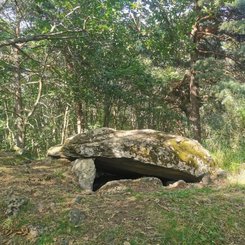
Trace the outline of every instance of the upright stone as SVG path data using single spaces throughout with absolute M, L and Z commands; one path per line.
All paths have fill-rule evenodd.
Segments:
M 96 170 L 94 162 L 92 159 L 76 159 L 73 163 L 72 172 L 74 172 L 78 178 L 79 184 L 82 189 L 82 190 L 91 191 L 93 190 L 93 185 L 96 173 Z

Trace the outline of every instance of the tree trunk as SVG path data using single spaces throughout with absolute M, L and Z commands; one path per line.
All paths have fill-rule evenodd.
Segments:
M 64 144 L 67 134 L 69 122 L 69 106 L 66 106 L 66 108 L 64 114 L 63 125 L 61 139 L 61 144 Z
M 15 77 L 14 75 L 15 83 L 14 91 L 15 100 L 14 111 L 16 120 L 15 121 L 15 126 L 16 130 L 15 135 L 15 141 L 17 148 L 24 149 L 25 145 L 25 130 L 26 132 L 25 121 L 23 115 L 23 105 L 22 98 L 21 77 L 20 65 L 19 54 L 19 50 L 16 48 L 13 49 L 15 64 Z M 15 33 L 17 39 L 20 35 L 20 20 L 17 20 L 16 24 Z
M 103 127 L 109 127 L 110 122 L 111 110 L 111 103 L 110 98 L 109 100 L 106 96 L 104 103 L 104 116 L 103 123 Z
M 202 138 L 201 135 L 201 131 L 200 112 L 200 106 L 199 91 L 198 84 L 196 80 L 194 71 L 192 71 L 190 77 L 190 86 L 189 91 L 190 89 L 190 101 L 189 116 L 189 120 L 190 126 L 193 136 L 193 138 L 200 142 L 201 142 Z
M 197 20 L 193 26 L 191 34 L 191 37 L 194 45 L 194 49 L 191 55 L 191 59 L 192 67 L 189 73 L 189 100 L 190 104 L 188 109 L 190 128 L 193 135 L 193 138 L 200 142 L 201 142 L 202 138 L 201 137 L 201 130 L 200 111 L 200 107 L 199 88 L 197 78 L 196 79 L 195 73 L 194 66 L 196 62 L 199 58 L 199 53 L 198 55 L 197 47 L 200 41 L 198 37 L 199 24 L 201 7 L 199 5 L 199 0 L 195 0 L 195 9 L 197 16 Z
M 82 104 L 79 100 L 79 102 L 76 102 L 76 109 L 77 125 L 77 133 L 79 134 L 83 132 L 84 128 L 84 122 L 83 113 Z
M 7 102 L 4 102 L 4 109 L 6 120 L 6 132 L 5 139 L 7 139 L 7 142 L 6 142 L 11 149 L 14 146 L 15 142 L 15 135 L 11 128 L 10 123 L 10 121 L 8 113 L 9 110 L 8 109 Z

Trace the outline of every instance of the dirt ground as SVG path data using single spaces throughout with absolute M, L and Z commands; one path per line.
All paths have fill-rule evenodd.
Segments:
M 245 244 L 245 189 L 244 185 L 231 185 L 181 189 L 170 189 L 163 187 L 153 190 L 146 187 L 136 190 L 130 187 L 120 193 L 102 193 L 98 191 L 91 194 L 85 193 L 80 190 L 76 177 L 72 174 L 69 162 L 57 160 L 53 161 L 46 160 L 40 161 L 15 161 L 14 159 L 6 161 L 0 157 L 0 244 L 62 244 L 66 245 L 79 244 L 120 244 L 124 245 L 145 244 L 234 244 L 241 245 Z

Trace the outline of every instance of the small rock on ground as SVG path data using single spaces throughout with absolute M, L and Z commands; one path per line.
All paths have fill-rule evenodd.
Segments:
M 86 214 L 84 212 L 77 208 L 74 208 L 70 210 L 69 215 L 69 219 L 70 221 L 73 225 L 78 226 L 82 224 L 82 223 L 86 218 Z
M 187 183 L 183 180 L 179 180 L 175 182 L 174 183 L 169 185 L 169 186 L 166 187 L 172 189 L 175 188 L 183 188 L 187 187 Z

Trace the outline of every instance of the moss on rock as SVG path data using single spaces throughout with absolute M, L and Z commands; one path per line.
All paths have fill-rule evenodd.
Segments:
M 204 162 L 206 164 L 211 167 L 215 167 L 215 163 L 208 151 L 206 150 L 196 141 L 181 137 L 174 137 L 176 138 L 169 139 L 164 142 L 164 145 L 170 147 L 178 157 L 179 159 L 187 164 L 192 167 L 197 167 L 200 160 Z

